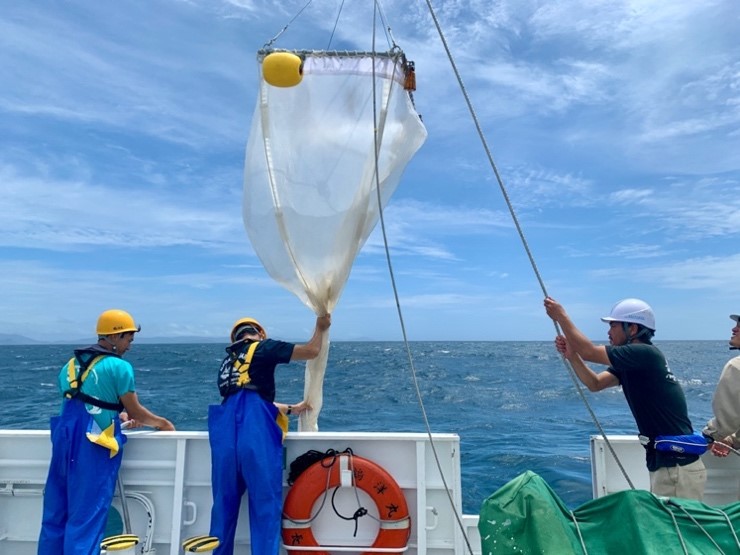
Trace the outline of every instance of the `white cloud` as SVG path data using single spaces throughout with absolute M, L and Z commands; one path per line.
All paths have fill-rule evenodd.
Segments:
M 720 237 L 735 234 L 740 230 L 740 182 L 734 179 L 704 178 L 706 179 L 673 181 L 652 189 L 626 189 L 617 191 L 611 195 L 611 200 L 621 207 L 624 221 L 644 222 L 642 229 L 651 231 L 668 230 L 668 241 L 696 241 L 712 237 Z
M 721 257 L 711 256 L 697 257 L 681 261 L 665 262 L 655 266 L 633 268 L 629 270 L 630 279 L 659 285 L 666 288 L 676 290 L 707 290 L 732 291 L 736 283 L 736 277 L 740 271 L 740 254 L 730 254 Z M 593 272 L 596 278 L 617 277 L 625 275 L 625 268 L 611 268 Z
M 7 166 L 0 169 L 5 216 L 0 231 L 0 244 L 5 246 L 57 250 L 78 250 L 90 247 L 139 248 L 182 246 L 222 249 L 245 243 L 239 203 L 197 207 L 197 200 L 191 196 L 188 200 L 138 188 L 112 187 L 80 181 L 64 181 L 42 176 L 20 176 Z
M 63 9 L 49 1 L 9 4 L 0 23 L 0 108 L 0 194 L 4 209 L 0 229 L 0 323 L 7 329 L 86 331 L 103 301 L 134 308 L 152 331 L 220 334 L 243 307 L 273 316 L 283 332 L 306 327 L 305 307 L 269 279 L 251 251 L 241 220 L 242 167 L 258 75 L 254 52 L 290 23 L 276 47 L 326 47 L 339 6 L 313 2 L 292 22 L 306 1 L 232 0 L 155 0 L 147 4 L 70 2 Z M 740 68 L 736 2 L 727 0 L 697 2 L 582 0 L 444 0 L 433 5 L 504 182 L 547 282 L 591 307 L 608 306 L 620 292 L 634 296 L 634 288 L 668 304 L 679 288 L 701 320 L 731 291 L 738 258 L 733 254 L 740 223 Z M 460 323 L 460 337 L 515 332 L 532 337 L 532 318 L 542 318 L 541 300 L 454 74 L 424 2 L 390 2 L 382 8 L 396 40 L 417 65 L 416 100 L 430 137 L 412 163 L 385 215 L 391 252 L 418 336 L 426 334 L 429 307 Z M 359 257 L 338 309 L 348 337 L 371 337 L 366 315 L 393 320 L 382 237 L 376 228 Z M 332 44 L 338 48 L 370 47 L 373 5 L 345 3 Z M 386 48 L 384 31 L 377 47 Z

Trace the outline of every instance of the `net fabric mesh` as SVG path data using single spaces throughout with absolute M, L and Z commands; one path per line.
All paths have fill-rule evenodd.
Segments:
M 293 87 L 273 87 L 260 78 L 260 88 L 247 147 L 244 180 L 243 215 L 245 227 L 253 248 L 270 276 L 294 294 L 317 314 L 334 311 L 355 259 L 378 220 L 379 212 L 376 185 L 379 181 L 381 202 L 385 206 L 398 185 L 404 168 L 426 139 L 426 131 L 403 85 L 403 73 L 399 58 L 348 57 L 319 55 L 306 55 L 301 84 Z M 300 416 L 301 430 L 316 430 L 322 399 L 323 377 L 328 349 L 323 348 L 321 357 L 307 363 L 305 394 L 314 410 Z M 375 116 L 378 130 L 378 181 L 375 177 Z

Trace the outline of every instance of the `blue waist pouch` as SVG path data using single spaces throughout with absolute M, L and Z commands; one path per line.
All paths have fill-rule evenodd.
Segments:
M 705 437 L 701 434 L 694 433 L 687 435 L 665 436 L 657 436 L 654 441 L 654 445 L 656 450 L 665 452 L 669 452 L 677 454 L 685 454 L 702 455 L 708 448 L 708 443 Z

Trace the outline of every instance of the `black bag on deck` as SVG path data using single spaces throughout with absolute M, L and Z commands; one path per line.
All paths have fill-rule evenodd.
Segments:
M 289 485 L 292 485 L 304 471 L 315 463 L 323 460 L 327 458 L 334 458 L 341 453 L 352 454 L 352 450 L 349 447 L 341 452 L 335 450 L 330 448 L 326 452 L 322 452 L 315 450 L 310 450 L 296 458 L 290 465 L 289 475 L 287 480 Z M 332 462 L 326 466 L 331 466 Z

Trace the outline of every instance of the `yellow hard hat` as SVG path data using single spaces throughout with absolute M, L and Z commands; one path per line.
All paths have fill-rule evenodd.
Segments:
M 105 310 L 99 317 L 96 329 L 97 335 L 109 335 L 127 332 L 139 332 L 142 328 L 136 325 L 133 318 L 128 312 L 117 309 Z
M 258 321 L 249 317 L 238 319 L 233 325 L 231 333 L 231 342 L 234 343 L 242 332 L 251 327 L 257 330 L 264 338 L 268 338 L 266 332 Z

